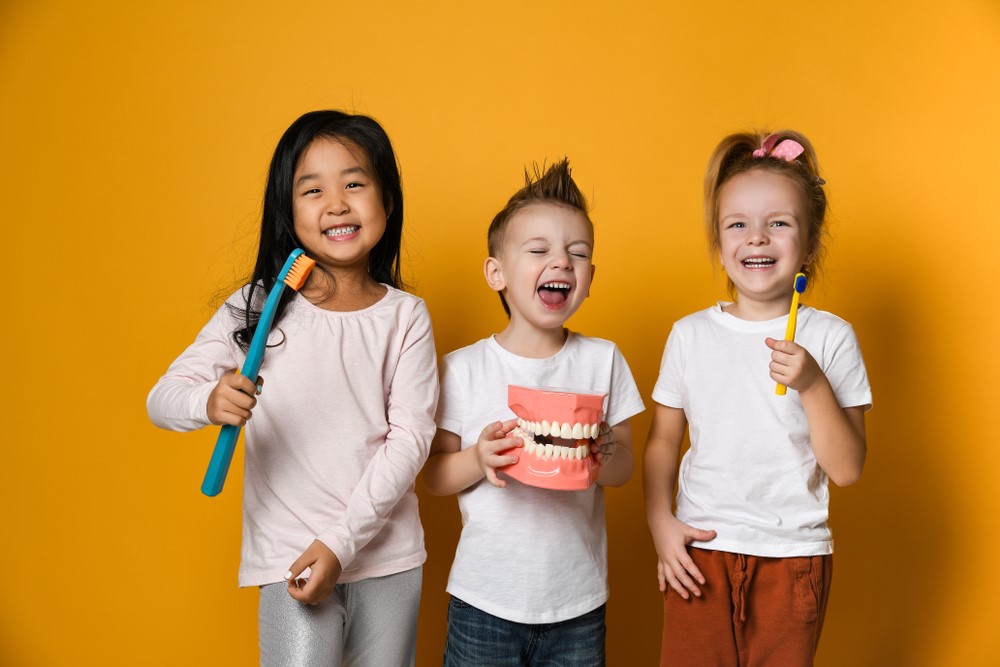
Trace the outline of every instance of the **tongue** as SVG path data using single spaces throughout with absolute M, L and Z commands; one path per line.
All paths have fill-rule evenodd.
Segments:
M 566 302 L 567 298 L 566 290 L 558 290 L 545 288 L 543 287 L 538 290 L 539 297 L 544 304 L 550 306 L 561 306 Z

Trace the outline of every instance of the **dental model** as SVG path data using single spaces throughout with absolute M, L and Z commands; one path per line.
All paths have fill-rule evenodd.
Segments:
M 525 484 L 555 490 L 585 490 L 596 481 L 601 466 L 589 448 L 599 434 L 603 416 L 603 404 L 607 394 L 583 394 L 561 391 L 537 389 L 508 385 L 508 405 L 518 417 L 518 426 L 510 434 L 524 439 L 524 448 L 508 450 L 518 456 L 517 463 L 500 468 L 505 474 Z

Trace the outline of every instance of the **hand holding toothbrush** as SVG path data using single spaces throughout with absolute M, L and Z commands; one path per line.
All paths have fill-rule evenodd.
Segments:
M 821 377 L 825 378 L 823 371 L 810 353 L 800 345 L 792 341 L 775 339 L 769 337 L 765 339 L 765 344 L 772 350 L 771 361 L 769 365 L 770 377 L 779 384 L 789 387 L 801 393 L 807 390 Z
M 231 425 L 241 427 L 251 418 L 253 409 L 257 402 L 256 396 L 261 394 L 263 382 L 262 378 L 258 376 L 256 384 L 237 371 L 223 375 L 209 396 L 207 402 L 207 414 L 211 423 L 217 425 Z

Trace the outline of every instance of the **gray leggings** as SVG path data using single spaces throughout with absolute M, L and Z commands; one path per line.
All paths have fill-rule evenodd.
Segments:
M 328 599 L 316 606 L 299 603 L 289 595 L 285 582 L 260 586 L 259 621 L 260 664 L 265 667 L 398 667 L 414 666 L 417 621 L 423 569 L 419 567 L 402 573 L 337 585 Z

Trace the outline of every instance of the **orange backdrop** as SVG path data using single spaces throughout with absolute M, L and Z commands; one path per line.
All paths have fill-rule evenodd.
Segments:
M 995 489 L 1000 456 L 988 402 L 997 374 L 997 314 L 988 290 L 1000 250 L 993 226 L 1000 133 L 1000 4 L 986 0 L 807 3 L 551 2 L 301 2 L 85 3 L 11 0 L 0 5 L 0 201 L 4 230 L 6 378 L 0 389 L 5 426 L 1 489 L 0 663 L 8 665 L 252 664 L 256 656 L 256 591 L 237 589 L 240 474 L 216 500 L 197 491 L 216 432 L 179 435 L 153 429 L 143 411 L 146 391 L 209 317 L 214 298 L 249 268 L 267 160 L 282 130 L 303 111 L 331 107 L 372 114 L 385 124 L 399 152 L 406 195 L 405 261 L 414 288 L 429 304 L 441 353 L 500 330 L 504 315 L 481 278 L 487 221 L 519 184 L 523 164 L 567 155 L 593 204 L 599 269 L 592 295 L 570 326 L 619 343 L 648 402 L 670 323 L 724 295 L 700 229 L 700 184 L 708 153 L 723 134 L 750 126 L 795 127 L 817 145 L 833 203 L 828 273 L 808 301 L 856 324 L 876 397 L 868 420 L 870 456 L 861 484 L 834 492 L 832 522 L 838 546 L 834 589 L 818 665 L 985 665 L 998 660 Z M 627 487 L 608 491 L 610 546 L 609 664 L 653 665 L 659 650 L 660 605 L 638 474 Z M 419 665 L 439 665 L 445 627 L 447 573 L 460 525 L 455 500 L 421 496 L 428 550 L 419 640 Z M 634 420 L 639 451 L 649 412 Z M 500 582 L 519 565 L 510 562 L 492 572 Z

